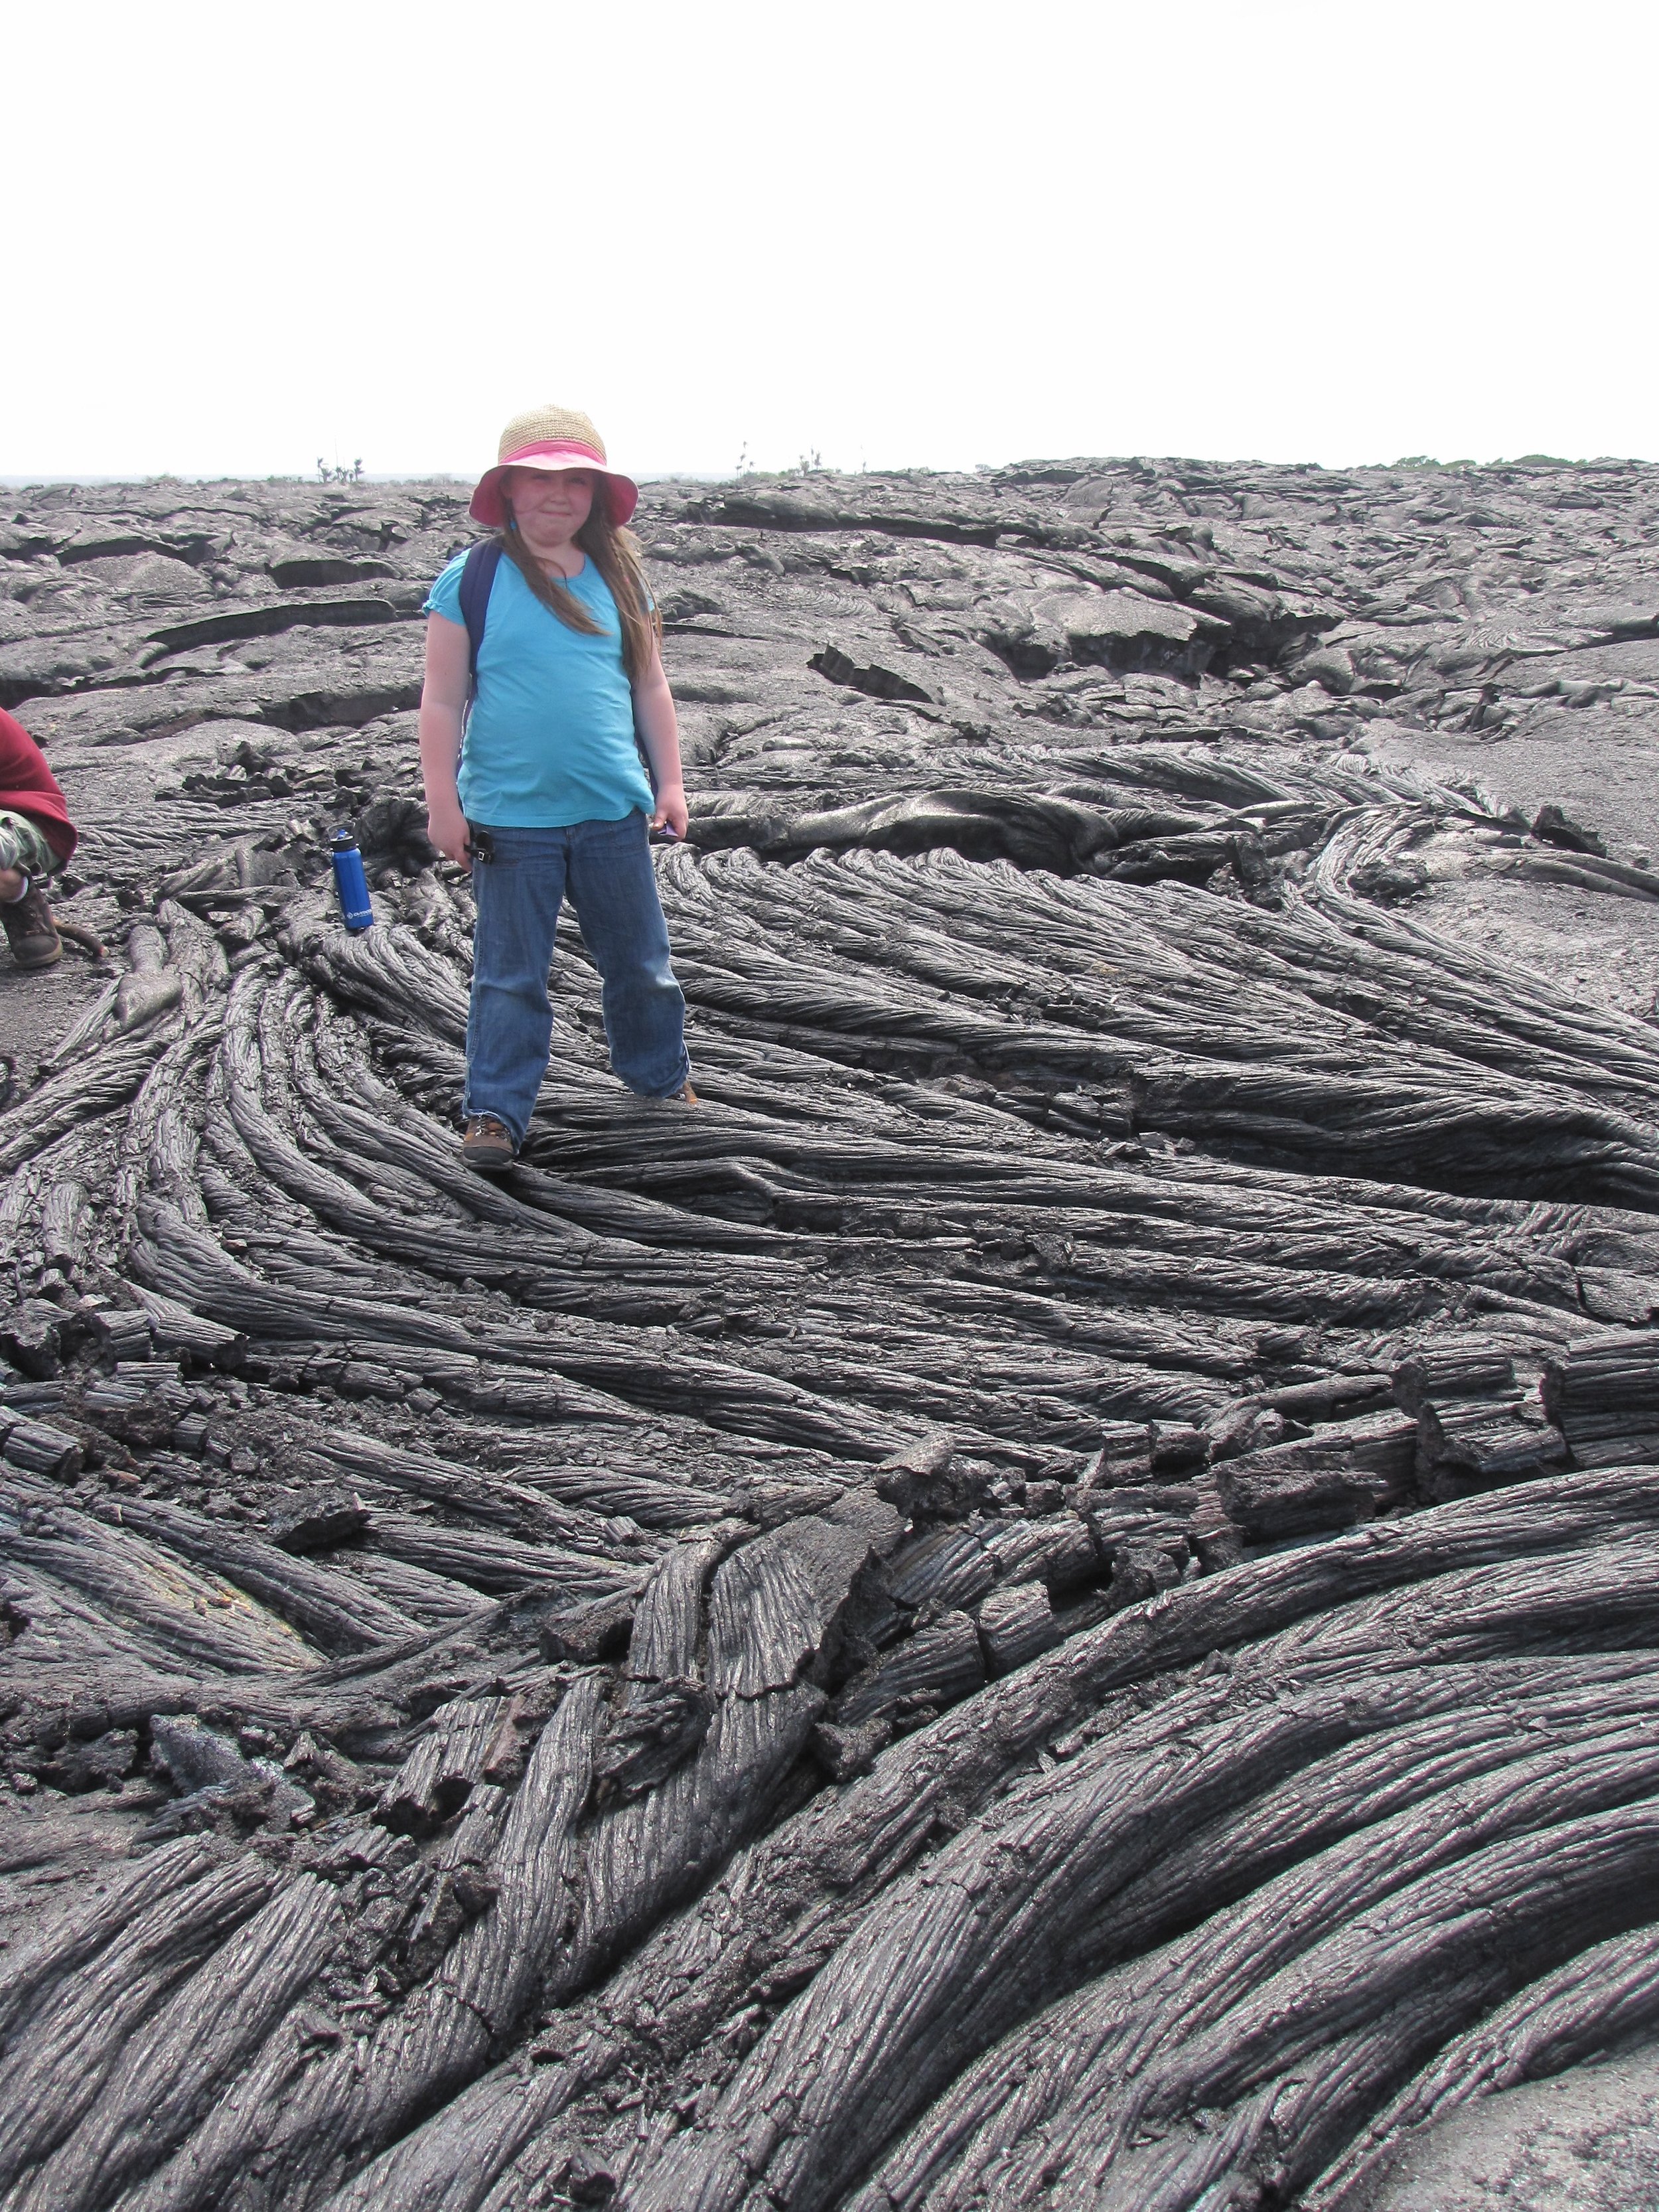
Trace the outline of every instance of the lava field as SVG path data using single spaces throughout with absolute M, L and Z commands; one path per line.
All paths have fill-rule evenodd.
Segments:
M 1358 470 L 1084 460 L 978 472 L 654 483 L 638 514 L 682 720 L 692 836 L 658 857 L 701 1109 L 642 1104 L 607 1073 L 594 973 L 568 913 L 554 973 L 555 1054 L 521 1165 L 497 1182 L 469 1175 L 456 1146 L 472 915 L 466 879 L 426 846 L 415 742 L 427 584 L 471 533 L 458 484 L 145 483 L 0 495 L 0 697 L 46 747 L 84 841 L 54 903 L 78 940 L 44 976 L 0 967 L 0 2197 L 8 2212 L 506 2212 L 589 2204 L 629 2212 L 1349 2212 L 1377 2200 L 1400 2147 L 1477 2100 L 1659 2035 L 1659 872 L 1648 848 L 1659 694 L 1659 470 L 1630 463 Z M 378 921 L 341 928 L 326 855 L 338 823 L 359 832 Z

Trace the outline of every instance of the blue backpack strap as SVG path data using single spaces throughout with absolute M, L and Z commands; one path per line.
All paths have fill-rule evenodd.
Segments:
M 459 606 L 470 640 L 470 666 L 475 687 L 491 589 L 503 551 L 500 540 L 491 538 L 475 544 L 467 554 L 459 586 Z

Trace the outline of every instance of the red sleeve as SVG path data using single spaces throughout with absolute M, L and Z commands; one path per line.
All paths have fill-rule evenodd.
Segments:
M 69 861 L 76 848 L 78 837 L 69 815 L 63 792 L 52 775 L 38 744 L 17 720 L 3 709 L 0 709 L 0 809 L 26 815 L 37 823 L 61 863 Z

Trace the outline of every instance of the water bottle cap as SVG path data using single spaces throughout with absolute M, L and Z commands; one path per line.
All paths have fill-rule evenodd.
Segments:
M 333 833 L 332 849 L 337 852 L 343 852 L 356 849 L 356 840 L 355 835 L 349 829 L 342 827 Z

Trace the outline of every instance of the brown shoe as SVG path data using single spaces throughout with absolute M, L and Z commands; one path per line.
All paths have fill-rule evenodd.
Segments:
M 0 905 L 0 919 L 15 963 L 21 969 L 41 969 L 56 963 L 62 957 L 63 945 L 44 893 L 33 881 L 23 897 L 14 903 Z
M 461 1147 L 462 1160 L 478 1171 L 487 1173 L 503 1171 L 514 1164 L 518 1149 L 508 1127 L 494 1115 L 481 1114 L 470 1116 L 465 1125 Z

